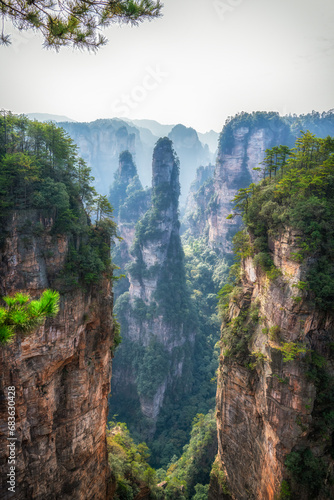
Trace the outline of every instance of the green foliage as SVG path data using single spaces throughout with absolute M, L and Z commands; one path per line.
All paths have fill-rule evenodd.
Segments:
M 323 482 L 327 474 L 326 467 L 322 459 L 315 456 L 309 447 L 303 450 L 297 451 L 293 451 L 287 455 L 285 462 L 287 468 L 296 482 L 306 486 L 309 494 L 310 499 L 315 497 L 319 493 L 323 486 Z
M 281 484 L 281 488 L 279 498 L 279 500 L 291 500 L 291 492 L 289 484 L 286 480 L 283 480 Z
M 208 491 L 208 485 L 204 486 L 197 484 L 196 480 L 208 482 L 212 462 L 216 453 L 216 426 L 213 411 L 207 415 L 198 414 L 194 420 L 189 445 L 185 446 L 183 454 L 179 460 L 174 457 L 168 468 L 167 472 L 163 469 L 155 470 L 149 464 L 150 451 L 145 443 L 136 444 L 124 423 L 112 421 L 107 432 L 107 439 L 108 457 L 113 480 L 116 484 L 115 500 L 132 499 L 138 494 L 141 488 L 148 487 L 151 500 L 189 500 L 195 491 L 199 499 L 203 498 L 203 493 Z M 156 485 L 163 480 L 167 481 L 167 486 L 163 489 Z
M 244 112 L 242 112 L 233 117 L 228 117 L 226 121 L 222 132 L 219 138 L 219 150 L 230 155 L 234 142 L 233 132 L 240 127 L 249 127 L 249 133 L 255 128 L 268 127 L 275 131 L 279 128 L 283 134 L 284 130 L 288 134 L 288 127 L 284 120 L 279 115 L 277 112 L 254 112 L 251 114 Z
M 154 396 L 158 388 L 165 378 L 168 371 L 169 364 L 168 361 L 168 354 L 163 345 L 154 338 L 153 337 L 149 344 L 145 349 L 141 363 L 138 367 L 137 376 L 137 386 L 138 394 L 149 398 Z
M 66 234 L 70 243 L 70 249 L 64 277 L 66 283 L 94 283 L 99 281 L 103 274 L 111 276 L 112 272 L 110 257 L 110 240 L 116 236 L 116 224 L 111 220 L 112 208 L 105 196 L 98 196 L 91 184 L 93 179 L 90 174 L 90 170 L 77 155 L 76 147 L 62 129 L 58 128 L 52 123 L 32 122 L 25 117 L 5 113 L 0 118 L 0 221 L 3 225 L 11 210 L 26 211 L 33 209 L 38 210 L 39 215 L 53 219 L 51 235 Z M 44 233 L 44 225 L 39 223 L 30 228 L 33 236 L 38 237 Z
M 332 309 L 334 301 L 334 230 L 332 222 L 334 207 L 334 139 L 330 137 L 323 139 L 317 138 L 309 132 L 303 133 L 296 141 L 295 147 L 287 153 L 283 146 L 266 151 L 267 155 L 265 162 L 270 172 L 274 173 L 256 185 L 240 191 L 235 199 L 237 212 L 242 214 L 247 229 L 254 239 L 255 263 L 266 271 L 270 280 L 280 276 L 271 262 L 265 243 L 269 236 L 277 236 L 288 226 L 300 231 L 299 250 L 291 253 L 291 257 L 299 262 L 311 256 L 316 260 L 308 271 L 307 280 L 311 297 L 317 306 L 325 310 Z M 285 153 L 284 162 L 279 160 Z
M 179 235 L 172 232 L 167 252 L 167 257 L 160 271 L 156 290 L 154 297 L 159 306 L 158 310 L 164 317 L 166 322 L 174 324 L 186 323 L 188 329 L 196 330 L 195 318 L 193 317 L 192 304 L 190 298 L 190 291 L 187 284 L 184 260 L 184 255 Z
M 215 460 L 212 467 L 211 474 L 216 480 L 222 491 L 225 495 L 229 495 L 230 493 L 228 488 L 226 475 L 224 471 L 223 469 L 222 471 L 221 464 L 217 461 L 219 460 Z
M 223 323 L 221 331 L 221 345 L 225 358 L 234 357 L 245 363 L 245 366 L 249 366 L 248 360 L 250 355 L 248 345 L 259 319 L 258 312 L 258 303 L 250 307 L 250 297 L 248 293 L 244 294 L 241 286 L 240 267 L 240 259 L 251 254 L 249 236 L 244 232 L 238 232 L 233 239 L 234 250 L 237 262 L 230 267 L 228 281 L 218 293 L 219 303 L 219 308 Z M 241 298 L 245 299 L 243 306 L 238 315 L 231 319 L 229 315 L 229 307 L 234 301 L 238 306 Z
M 23 332 L 28 333 L 42 323 L 45 318 L 56 316 L 59 309 L 59 293 L 51 290 L 45 290 L 42 294 L 39 300 L 32 300 L 28 294 L 17 293 L 13 296 L 7 296 L 2 298 L 7 307 L 0 307 L 0 344 L 6 344 L 10 343 L 16 333 Z
M 334 406 L 334 378 L 329 369 L 327 360 L 313 349 L 312 351 L 308 353 L 308 368 L 306 374 L 309 379 L 313 382 L 316 387 L 317 391 L 312 414 L 312 428 L 314 437 L 319 440 L 328 442 L 329 446 L 329 451 L 332 457 L 334 457 L 334 449 L 333 444 L 330 445 L 332 438 L 332 434 L 334 430 L 334 414 L 333 410 Z
M 174 321 L 177 327 L 182 321 L 187 331 L 197 331 L 194 346 L 186 345 L 170 354 L 162 351 L 161 355 L 168 359 L 168 366 L 182 359 L 187 349 L 194 349 L 192 363 L 184 364 L 183 368 L 184 378 L 168 392 L 165 394 L 164 403 L 158 418 L 154 439 L 150 444 L 152 451 L 151 465 L 166 467 L 173 455 L 179 457 L 183 446 L 188 442 L 193 418 L 198 412 L 205 413 L 214 408 L 216 387 L 213 381 L 218 365 L 220 323 L 217 313 L 217 305 L 216 292 L 227 277 L 228 263 L 220 259 L 218 252 L 208 248 L 205 242 L 188 240 L 185 246 L 185 256 L 178 257 L 177 246 L 175 252 L 175 266 L 171 254 L 169 271 L 170 275 L 168 283 L 173 287 L 185 290 L 185 295 L 179 305 L 188 304 L 177 317 L 177 311 L 166 311 L 166 321 Z M 135 315 L 139 322 L 149 321 L 157 315 L 156 297 L 149 305 L 138 298 L 129 305 L 129 294 L 125 293 L 117 299 L 115 311 L 122 324 L 123 341 L 117 352 L 114 362 L 116 367 L 118 363 L 123 366 L 131 365 L 137 374 L 141 372 L 140 382 L 151 384 L 150 376 L 152 372 L 150 366 L 147 371 L 143 366 L 144 350 L 136 343 L 126 341 L 127 315 Z M 122 420 L 126 420 L 132 433 L 146 428 L 146 423 L 134 407 L 139 404 L 133 393 L 131 401 L 124 398 L 121 403 L 112 402 L 113 412 L 117 412 Z M 160 298 L 165 306 L 169 304 L 171 308 L 175 308 L 172 299 L 176 296 L 167 289 L 159 289 L 167 293 Z M 161 363 L 155 362 L 153 348 L 152 355 L 146 358 L 146 364 L 155 366 Z M 185 271 L 180 270 L 178 258 L 182 259 Z M 139 267 L 139 273 L 148 272 Z M 130 407 L 133 418 L 128 416 Z M 180 285 L 181 279 L 186 281 Z M 188 388 L 185 392 L 185 382 Z M 162 368 L 166 361 L 162 361 Z
M 259 252 L 254 256 L 253 261 L 255 266 L 258 267 L 263 270 L 267 274 L 268 278 L 272 281 L 279 277 L 281 275 L 281 271 L 275 266 L 271 257 L 269 253 L 267 252 Z
M 283 355 L 283 362 L 287 362 L 292 361 L 298 357 L 302 353 L 306 353 L 307 351 L 305 347 L 301 344 L 299 344 L 292 342 L 285 342 L 280 346 L 274 348 L 281 351 Z
M 251 355 L 254 360 L 254 362 L 249 363 L 249 367 L 252 369 L 256 368 L 258 366 L 263 366 L 264 363 L 268 361 L 268 357 L 263 353 L 260 351 L 253 351 L 251 354 Z
M 235 234 L 232 240 L 233 244 L 233 250 L 236 257 L 239 260 L 243 258 L 251 257 L 254 254 L 252 246 L 248 232 L 244 230 L 242 230 Z
M 123 151 L 119 156 L 119 167 L 114 176 L 114 182 L 110 189 L 108 198 L 114 210 L 115 216 L 120 218 L 122 222 L 137 222 L 141 213 L 145 212 L 145 209 L 147 201 L 147 194 L 143 189 L 137 173 L 137 169 L 134 163 L 131 153 L 128 151 Z
M 185 487 L 185 494 L 186 498 L 190 498 L 194 494 L 197 483 L 206 484 L 209 482 L 211 468 L 216 452 L 217 443 L 216 442 L 216 423 L 213 410 L 206 415 L 198 414 L 194 419 L 189 444 L 183 448 L 183 453 L 179 460 L 170 464 L 166 474 L 166 479 L 168 483 L 173 483 L 176 479 L 176 484 L 183 484 Z M 203 487 L 197 487 L 197 492 L 204 489 Z
M 224 322 L 221 331 L 221 341 L 223 349 L 223 353 L 225 357 L 233 357 L 242 361 L 247 365 L 247 360 L 250 355 L 248 345 L 252 335 L 254 327 L 253 323 L 249 321 L 249 316 L 247 308 L 246 308 L 235 317 L 229 321 Z
M 100 34 L 100 30 L 109 26 L 116 21 L 122 23 L 135 25 L 144 20 L 159 17 L 161 12 L 162 6 L 159 0 L 155 1 L 147 0 L 118 0 L 104 3 L 94 2 L 87 3 L 82 0 L 62 2 L 58 1 L 51 3 L 45 0 L 39 0 L 32 3 L 28 2 L 23 3 L 16 0 L 9 0 L 1 3 L 1 11 L 2 19 L 11 21 L 15 26 L 19 25 L 20 29 L 38 31 L 42 34 L 44 41 L 44 46 L 58 50 L 60 47 L 67 46 L 95 51 L 101 46 L 106 44 L 107 39 Z M 3 32 L 0 37 L 0 44 L 7 45 L 11 44 L 10 35 Z
M 260 318 L 259 317 L 259 305 L 255 302 L 252 304 L 251 304 L 249 312 L 250 316 L 250 320 L 254 323 L 256 323 L 258 322 Z
M 300 290 L 304 290 L 308 288 L 308 284 L 309 283 L 300 281 L 295 285 L 291 285 L 294 287 L 298 288 Z
M 112 350 L 113 354 L 117 348 L 121 343 L 122 342 L 121 331 L 120 323 L 119 323 L 115 314 L 113 316 L 114 340 Z
M 0 207 L 3 216 L 10 209 L 27 209 L 31 208 L 46 209 L 56 219 L 64 212 L 74 222 L 80 211 L 80 202 L 90 204 L 96 192 L 90 184 L 92 180 L 89 168 L 84 164 L 83 160 L 77 157 L 76 147 L 62 129 L 57 127 L 52 123 L 46 123 L 32 122 L 25 117 L 5 113 L 0 116 L 0 188 L 1 198 Z
M 270 327 L 269 332 L 269 337 L 271 341 L 279 341 L 279 339 L 280 327 L 277 325 L 273 325 L 275 326 Z
M 206 485 L 198 484 L 195 487 L 195 494 L 192 498 L 192 500 L 206 500 L 208 499 L 209 485 L 209 484 Z
M 114 499 L 119 500 L 133 499 L 140 491 L 139 485 L 147 485 L 152 491 L 152 495 L 157 482 L 156 473 L 149 465 L 147 461 L 150 455 L 149 450 L 145 443 L 135 444 L 125 424 L 121 423 L 112 422 L 107 431 L 107 439 L 108 459 L 111 470 L 112 477 L 116 484 L 116 491 Z M 151 498 L 156 498 L 155 495 Z

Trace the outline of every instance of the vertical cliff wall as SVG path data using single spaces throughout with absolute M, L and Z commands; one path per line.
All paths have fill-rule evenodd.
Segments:
M 203 146 L 199 139 L 197 132 L 192 128 L 179 124 L 174 127 L 167 136 L 171 139 L 181 163 L 180 182 L 182 188 L 180 200 L 181 205 L 184 205 L 189 191 L 190 186 L 197 168 L 201 165 L 205 165 L 214 159 L 214 155 L 210 151 L 207 145 Z
M 79 149 L 80 155 L 92 169 L 92 173 L 95 179 L 95 186 L 98 192 L 106 195 L 113 180 L 113 176 L 117 169 L 118 165 L 119 154 L 126 150 L 130 151 L 134 155 L 136 152 L 141 165 L 145 163 L 145 159 L 149 158 L 151 151 L 143 151 L 143 145 L 140 139 L 139 131 L 134 127 L 123 121 L 115 119 L 116 120 L 99 120 L 89 123 L 72 123 L 66 122 L 60 124 L 72 139 Z M 149 172 L 142 171 L 143 178 L 149 179 Z
M 136 226 L 136 235 L 132 252 L 133 261 L 128 270 L 130 285 L 129 292 L 122 295 L 117 301 L 117 313 L 122 325 L 123 343 L 118 352 L 115 367 L 112 393 L 118 410 L 118 404 L 129 405 L 131 400 L 134 408 L 136 400 L 141 416 L 138 422 L 139 427 L 143 425 L 143 417 L 147 419 L 148 435 L 153 435 L 157 419 L 164 402 L 165 396 L 169 391 L 173 399 L 172 389 L 178 385 L 178 396 L 187 389 L 189 383 L 186 376 L 189 372 L 190 358 L 194 336 L 193 325 L 189 318 L 188 293 L 186 289 L 183 255 L 179 234 L 178 208 L 179 186 L 179 166 L 170 140 L 165 138 L 159 140 L 154 150 L 152 172 L 152 205 Z M 129 399 L 127 404 L 124 399 Z
M 287 142 L 291 142 L 291 135 L 289 126 L 275 113 L 256 113 L 252 115 L 244 113 L 227 121 L 220 135 L 218 146 L 218 152 L 214 174 L 201 185 L 197 192 L 189 196 L 188 200 L 184 225 L 189 234 L 196 238 L 204 236 L 212 247 L 218 248 L 222 254 L 232 254 L 232 248 L 231 239 L 240 226 L 240 219 L 226 220 L 227 216 L 231 213 L 233 206 L 232 200 L 240 188 L 246 188 L 252 182 L 256 182 L 261 179 L 259 172 L 252 169 L 259 167 L 264 158 L 266 149 Z
M 321 114 L 314 112 L 307 115 L 280 117 L 278 113 L 268 112 L 240 113 L 232 118 L 228 118 L 219 137 L 216 167 L 213 175 L 200 185 L 197 191 L 192 190 L 188 199 L 183 223 L 183 227 L 187 234 L 196 238 L 205 238 L 211 247 L 218 249 L 225 255 L 232 253 L 231 239 L 240 226 L 240 219 L 226 220 L 227 215 L 231 213 L 233 206 L 231 201 L 239 189 L 248 187 L 250 183 L 260 181 L 261 173 L 252 169 L 260 167 L 265 155 L 265 149 L 284 144 L 292 147 L 301 130 L 310 131 L 320 137 L 325 137 L 334 134 L 334 114 L 332 110 Z
M 217 392 L 218 455 L 215 472 L 212 477 L 209 499 L 214 500 L 231 498 L 238 500 L 273 500 L 277 498 L 291 498 L 303 500 L 332 498 L 334 494 L 332 479 L 333 470 L 332 425 L 328 419 L 332 405 L 334 368 L 331 347 L 334 337 L 334 318 L 332 314 L 322 312 L 316 309 L 298 283 L 304 283 L 312 258 L 302 265 L 293 260 L 293 255 L 301 250 L 298 245 L 300 233 L 288 230 L 277 239 L 270 241 L 271 255 L 278 271 L 275 279 L 269 277 L 250 256 L 242 261 L 242 280 L 239 287 L 235 289 L 229 303 L 222 329 L 221 352 Z M 292 356 L 287 355 L 297 349 Z M 298 345 L 304 346 L 298 351 Z
M 49 319 L 40 328 L 26 335 L 18 334 L 11 344 L 0 348 L 1 363 L 0 386 L 1 404 L 0 408 L 1 422 L 0 459 L 1 481 L 1 499 L 60 499 L 106 499 L 109 475 L 106 444 L 107 398 L 110 390 L 111 364 L 113 341 L 113 324 L 112 315 L 113 299 L 110 280 L 104 279 L 98 285 L 82 287 L 66 285 L 62 275 L 67 257 L 69 242 L 67 237 L 52 235 L 53 219 L 43 217 L 35 210 L 13 212 L 5 229 L 5 239 L 0 258 L 0 294 L 5 295 L 19 292 L 28 292 L 33 297 L 38 297 L 46 287 L 61 290 L 60 312 L 55 319 Z M 8 491 L 7 477 L 8 467 L 7 390 L 8 386 L 15 386 L 16 401 L 16 489 L 14 495 Z
M 114 211 L 114 217 L 117 223 L 118 229 L 118 233 L 121 239 L 117 241 L 113 249 L 113 261 L 123 272 L 128 264 L 133 260 L 130 251 L 135 239 L 135 228 L 138 221 L 146 212 L 150 206 L 151 198 L 151 193 L 149 189 L 144 190 L 138 176 L 136 165 L 134 163 L 132 155 L 129 151 L 124 151 L 120 154 L 119 161 L 119 166 L 115 174 L 114 181 L 110 189 L 109 196 L 109 200 L 113 207 Z M 117 283 L 114 289 L 115 294 L 115 298 L 129 289 L 129 284 L 128 277 Z

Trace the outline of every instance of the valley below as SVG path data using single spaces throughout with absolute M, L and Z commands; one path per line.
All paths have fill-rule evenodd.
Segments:
M 183 125 L 164 126 L 150 121 L 99 120 L 89 123 L 42 123 L 9 113 L 0 117 L 0 297 L 0 357 L 1 361 L 0 402 L 0 449 L 1 495 L 2 499 L 155 500 L 322 500 L 334 498 L 334 245 L 334 112 L 281 116 L 275 112 L 241 113 L 227 120 L 220 134 L 201 134 Z M 12 437 L 16 445 L 12 470 L 7 443 Z M 15 387 L 15 412 L 8 404 Z M 47 302 L 44 293 L 51 290 L 58 294 Z

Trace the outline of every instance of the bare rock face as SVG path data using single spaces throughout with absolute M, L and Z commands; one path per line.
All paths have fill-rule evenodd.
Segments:
M 298 251 L 298 232 L 287 230 L 279 239 L 269 242 L 272 250 L 272 258 L 282 274 L 273 281 L 248 258 L 242 262 L 243 274 L 242 288 L 230 303 L 227 321 L 234 319 L 243 321 L 244 335 L 250 334 L 248 342 L 248 355 L 230 352 L 222 343 L 217 392 L 218 464 L 224 472 L 226 480 L 225 489 L 220 486 L 217 477 L 212 478 L 209 500 L 225 499 L 231 497 L 236 500 L 273 500 L 277 498 L 291 498 L 303 500 L 334 498 L 334 489 L 330 479 L 333 469 L 332 446 L 329 427 L 325 423 L 328 409 L 325 405 L 330 393 L 326 382 L 318 383 L 325 372 L 327 382 L 334 373 L 333 357 L 330 350 L 334 337 L 334 320 L 333 315 L 319 311 L 312 306 L 305 291 L 297 288 L 296 283 L 304 280 L 309 262 L 302 266 L 291 260 L 291 252 Z M 282 343 L 302 342 L 310 352 L 302 352 L 294 356 L 292 360 L 284 362 L 280 348 Z M 285 463 L 290 455 L 301 468 L 301 472 Z M 290 489 L 290 497 L 280 496 L 285 487 Z M 222 328 L 223 339 L 226 324 Z M 256 313 L 260 319 L 256 322 Z
M 120 120 L 97 120 L 90 123 L 72 123 L 66 122 L 60 124 L 70 136 L 79 149 L 80 155 L 92 169 L 92 173 L 95 180 L 94 182 L 98 192 L 103 194 L 107 194 L 118 166 L 119 154 L 126 150 L 134 154 L 139 151 L 141 143 L 139 132 L 135 127 L 131 127 L 127 123 Z
M 240 224 L 239 218 L 228 220 L 225 218 L 231 213 L 233 206 L 231 201 L 237 193 L 238 189 L 247 187 L 251 182 L 257 182 L 260 178 L 259 172 L 252 169 L 259 167 L 264 158 L 266 149 L 281 142 L 284 127 L 278 127 L 273 130 L 266 123 L 255 127 L 245 126 L 240 125 L 233 130 L 230 146 L 220 148 L 218 154 L 216 168 L 213 181 L 213 191 L 210 211 L 208 215 L 208 237 L 210 244 L 218 245 L 224 253 L 232 253 L 231 237 L 236 231 Z
M 0 448 L 1 498 L 50 500 L 55 499 L 107 499 L 109 474 L 106 443 L 107 399 L 110 389 L 113 330 L 112 312 L 113 298 L 109 280 L 103 280 L 99 285 L 88 289 L 73 288 L 61 293 L 60 311 L 56 318 L 47 320 L 40 328 L 26 335 L 18 334 L 10 345 L 0 348 L 1 364 L 0 392 L 1 396 L 0 416 L 1 434 Z M 50 231 L 54 221 L 40 217 L 34 210 L 23 214 L 14 214 L 7 228 L 7 235 L 0 262 L 1 295 L 26 292 L 37 298 L 46 287 L 53 288 L 63 270 L 67 252 L 68 242 L 66 237 L 52 237 Z M 15 443 L 16 465 L 16 486 L 14 495 L 8 491 L 7 477 L 8 466 L 7 390 L 8 386 L 15 386 L 16 418 Z M 28 223 L 43 230 L 38 234 L 25 230 Z
M 213 183 L 213 177 L 215 169 L 214 165 L 211 164 L 204 167 L 202 166 L 197 169 L 196 173 L 196 177 L 190 187 L 189 193 L 187 197 L 185 212 L 183 220 L 182 230 L 187 230 L 192 236 L 197 238 L 201 237 L 205 234 L 207 226 L 207 204 L 212 195 Z
M 180 124 L 173 127 L 168 136 L 173 142 L 174 147 L 180 160 L 181 166 L 180 177 L 180 181 L 182 188 L 180 199 L 182 206 L 186 200 L 189 189 L 191 183 L 197 168 L 201 165 L 205 165 L 213 160 L 213 156 L 210 152 L 207 145 L 204 148 L 200 141 L 197 133 L 194 129 L 186 127 Z

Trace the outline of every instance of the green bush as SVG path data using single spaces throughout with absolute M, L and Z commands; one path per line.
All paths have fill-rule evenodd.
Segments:
M 291 492 L 289 484 L 286 480 L 283 480 L 281 484 L 281 488 L 279 498 L 279 500 L 291 500 Z
M 285 342 L 279 347 L 275 347 L 275 349 L 277 349 L 281 351 L 283 355 L 283 362 L 287 362 L 292 361 L 298 357 L 299 357 L 299 354 L 308 352 L 307 351 L 306 349 L 302 344 L 298 344 L 293 342 Z
M 277 325 L 273 325 L 269 330 L 269 336 L 270 340 L 275 341 L 277 342 L 279 339 L 280 327 Z
M 319 493 L 322 488 L 324 480 L 327 474 L 326 466 L 321 458 L 315 457 L 310 448 L 298 451 L 294 451 L 288 454 L 285 461 L 285 465 L 296 482 L 306 486 L 310 495 L 316 495 Z M 310 496 L 311 499 L 315 497 Z
M 0 307 L 0 344 L 6 344 L 10 343 L 15 334 L 21 332 L 28 333 L 41 324 L 46 317 L 53 317 L 58 313 L 59 307 L 59 293 L 51 290 L 45 290 L 42 294 L 39 300 L 31 300 L 29 294 L 17 293 L 13 296 L 7 296 L 2 299 L 6 305 L 5 307 Z

